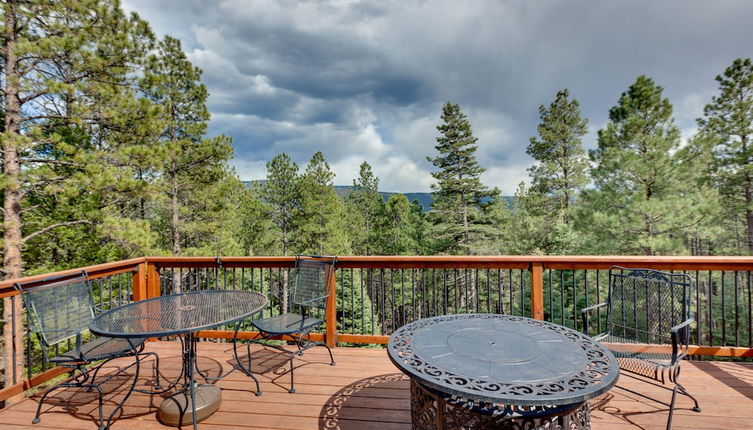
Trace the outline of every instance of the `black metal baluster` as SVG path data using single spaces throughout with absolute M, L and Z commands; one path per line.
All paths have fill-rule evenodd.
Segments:
M 503 298 L 502 279 L 501 269 L 497 269 L 497 276 L 498 298 L 498 313 L 503 314 L 504 314 L 503 302 Z
M 597 270 L 595 271 L 596 275 L 596 299 L 597 297 L 596 303 L 602 303 L 600 291 L 600 279 L 601 271 Z M 597 333 L 602 333 L 601 322 L 601 306 L 597 310 Z
M 572 269 L 572 276 L 573 298 L 573 329 L 577 330 L 578 310 L 577 287 L 576 274 L 576 270 Z
M 381 327 L 382 333 L 380 334 L 384 334 L 384 330 L 387 323 L 385 319 L 385 315 L 387 312 L 387 305 L 386 301 L 387 291 L 384 287 L 384 269 L 379 269 L 379 288 L 380 292 L 379 295 L 382 296 L 382 329 Z
M 559 271 L 560 277 L 560 286 L 561 294 L 560 301 L 561 313 L 560 317 L 561 321 L 560 324 L 564 326 L 565 324 L 565 291 L 564 274 L 564 270 L 560 269 Z
M 735 311 L 734 313 L 735 325 L 734 329 L 735 333 L 735 345 L 736 347 L 740 345 L 739 326 L 739 301 L 738 284 L 738 280 L 739 272 L 735 270 L 734 275 L 734 307 Z
M 725 288 L 725 273 L 723 270 L 721 273 L 721 306 L 722 310 L 721 314 L 722 318 L 722 346 L 727 346 L 726 327 L 726 311 Z
M 526 316 L 525 301 L 526 303 L 525 296 L 525 292 L 524 271 L 519 269 L 519 273 L 520 299 L 521 308 L 520 306 L 521 314 L 521 316 Z
M 509 297 L 509 313 L 510 315 L 514 315 L 513 307 L 514 303 L 513 290 L 513 280 L 512 269 L 508 269 L 508 275 Z

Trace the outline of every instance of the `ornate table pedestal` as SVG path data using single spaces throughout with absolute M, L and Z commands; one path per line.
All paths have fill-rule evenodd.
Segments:
M 450 430 L 459 429 L 496 430 L 586 430 L 591 429 L 588 402 L 561 407 L 523 407 L 509 406 L 502 408 L 497 407 L 490 409 L 480 407 L 472 402 L 465 402 L 459 399 L 446 398 L 419 384 L 415 380 L 411 380 L 411 418 L 413 430 Z

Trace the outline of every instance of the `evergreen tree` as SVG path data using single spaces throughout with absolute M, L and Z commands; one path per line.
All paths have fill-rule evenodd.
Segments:
M 241 216 L 240 237 L 244 250 L 244 255 L 254 256 L 255 255 L 276 255 L 282 252 L 275 247 L 275 239 L 279 234 L 271 219 L 272 209 L 262 198 L 263 187 L 253 184 L 242 195 L 239 211 L 236 216 Z
M 352 249 L 356 255 L 372 255 L 374 246 L 373 244 L 375 232 L 374 226 L 384 203 L 378 191 L 379 179 L 374 174 L 369 164 L 364 161 L 360 166 L 359 177 L 353 181 L 353 189 L 347 197 L 347 202 L 350 214 L 349 219 L 352 226 L 351 230 Z
M 583 204 L 579 211 L 579 229 L 592 238 L 586 251 L 600 253 L 614 253 L 655 255 L 687 252 L 685 231 L 699 224 L 702 218 L 701 208 L 707 196 L 699 189 L 696 181 L 688 180 L 691 165 L 683 152 L 679 150 L 680 134 L 672 119 L 672 107 L 668 99 L 662 96 L 663 89 L 646 76 L 639 76 L 609 112 L 609 124 L 598 133 L 598 148 L 590 153 L 595 166 L 591 172 L 597 189 L 584 191 Z
M 443 107 L 442 119 L 443 123 L 436 127 L 441 134 L 435 147 L 439 152 L 439 156 L 426 159 L 440 170 L 431 174 L 437 182 L 432 185 L 434 201 L 432 205 L 436 229 L 435 236 L 439 243 L 438 252 L 454 252 L 465 254 L 473 254 L 473 243 L 479 239 L 478 234 L 471 222 L 469 212 L 479 209 L 483 199 L 493 197 L 498 191 L 491 191 L 481 183 L 480 176 L 485 170 L 478 163 L 475 156 L 477 138 L 473 136 L 470 122 L 457 104 L 447 102 Z
M 530 192 L 536 192 L 551 198 L 553 205 L 547 205 L 546 210 L 552 214 L 558 213 L 560 222 L 568 224 L 570 219 L 569 211 L 575 196 L 588 182 L 587 170 L 588 162 L 586 153 L 582 146 L 582 138 L 587 132 L 587 120 L 580 115 L 579 103 L 575 99 L 569 100 L 569 93 L 567 89 L 557 92 L 555 99 L 548 108 L 540 105 L 539 109 L 541 122 L 538 127 L 540 139 L 532 138 L 526 152 L 539 162 L 528 169 L 532 179 L 532 186 Z
M 163 244 L 168 245 L 173 255 L 180 256 L 186 247 L 201 247 L 217 240 L 211 237 L 220 220 L 216 216 L 223 211 L 218 205 L 229 204 L 227 196 L 217 192 L 223 189 L 218 186 L 229 174 L 227 162 L 232 156 L 231 138 L 223 136 L 208 139 L 204 138 L 209 118 L 206 102 L 208 94 L 204 85 L 200 83 L 201 71 L 187 60 L 179 40 L 167 36 L 159 43 L 158 52 L 150 58 L 142 84 L 147 97 L 163 108 L 163 128 L 158 141 L 163 150 L 164 157 L 159 167 L 159 180 L 155 185 L 163 202 L 161 214 L 166 220 L 156 230 L 163 238 Z
M 300 208 L 301 200 L 300 179 L 297 164 L 291 160 L 287 154 L 283 153 L 274 157 L 272 161 L 266 164 L 267 172 L 267 177 L 262 188 L 262 201 L 269 206 L 272 223 L 279 232 L 279 236 L 276 242 L 279 244 L 279 251 L 286 257 L 291 251 L 292 238 L 296 228 L 295 220 Z
M 722 205 L 726 211 L 726 220 L 743 219 L 745 236 L 743 249 L 748 253 L 753 253 L 753 64 L 750 59 L 736 59 L 722 74 L 716 77 L 720 92 L 704 110 L 704 117 L 698 120 L 701 132 L 713 147 L 714 163 L 711 172 L 712 181 L 718 188 L 723 200 Z
M 421 244 L 420 240 L 422 231 L 422 213 L 416 211 L 415 205 L 412 205 L 404 194 L 392 194 L 383 208 L 378 221 L 376 246 L 380 255 L 402 255 L 421 254 Z
M 345 208 L 343 202 L 337 195 L 333 187 L 334 175 L 321 152 L 316 152 L 312 157 L 307 166 L 301 181 L 301 209 L 298 214 L 297 223 L 299 230 L 299 239 L 298 246 L 301 253 L 307 253 L 319 255 L 344 253 L 347 249 L 347 239 L 345 229 Z
M 100 213 L 86 213 L 73 207 L 77 194 L 88 200 L 80 208 L 98 208 L 114 203 L 102 190 L 131 172 L 98 162 L 107 159 L 99 149 L 108 147 L 98 139 L 106 136 L 105 130 L 113 125 L 110 119 L 120 111 L 129 112 L 136 94 L 131 90 L 133 75 L 153 39 L 147 25 L 135 15 L 126 17 L 115 0 L 63 0 L 52 2 L 7 1 L 2 3 L 2 67 L 4 72 L 2 106 L 2 160 L 4 275 L 7 279 L 20 277 L 25 269 L 22 248 L 33 240 L 40 240 L 60 228 L 77 227 L 94 223 Z M 32 196 L 39 201 L 47 196 L 54 200 L 62 197 L 59 208 L 66 207 L 69 217 L 46 216 L 45 211 L 52 205 L 34 206 L 26 198 Z M 15 310 L 7 300 L 3 309 L 8 322 L 11 312 L 22 313 L 17 299 Z M 12 330 L 5 330 L 7 351 L 11 355 Z M 80 185 L 87 182 L 100 188 L 88 189 Z M 22 375 L 22 360 L 18 360 L 17 375 Z M 90 194 L 97 194 L 103 200 L 89 199 Z M 18 342 L 15 349 L 24 350 Z M 11 363 L 10 356 L 6 354 L 6 362 Z

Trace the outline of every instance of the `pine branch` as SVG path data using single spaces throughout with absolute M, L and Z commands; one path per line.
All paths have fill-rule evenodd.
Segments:
M 91 224 L 91 221 L 87 220 L 79 220 L 75 221 L 56 223 L 30 234 L 25 237 L 21 239 L 21 243 L 23 244 L 35 237 L 46 233 L 57 228 L 61 227 L 74 225 L 79 224 Z

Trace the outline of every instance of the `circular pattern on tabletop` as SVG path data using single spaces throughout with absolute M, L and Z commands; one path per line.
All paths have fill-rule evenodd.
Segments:
M 477 401 L 518 405 L 564 405 L 582 402 L 606 391 L 615 384 L 619 373 L 615 357 L 607 349 L 584 334 L 559 325 L 529 318 L 492 314 L 459 314 L 422 319 L 401 327 L 390 338 L 388 345 L 389 356 L 396 366 L 425 386 L 443 393 Z

